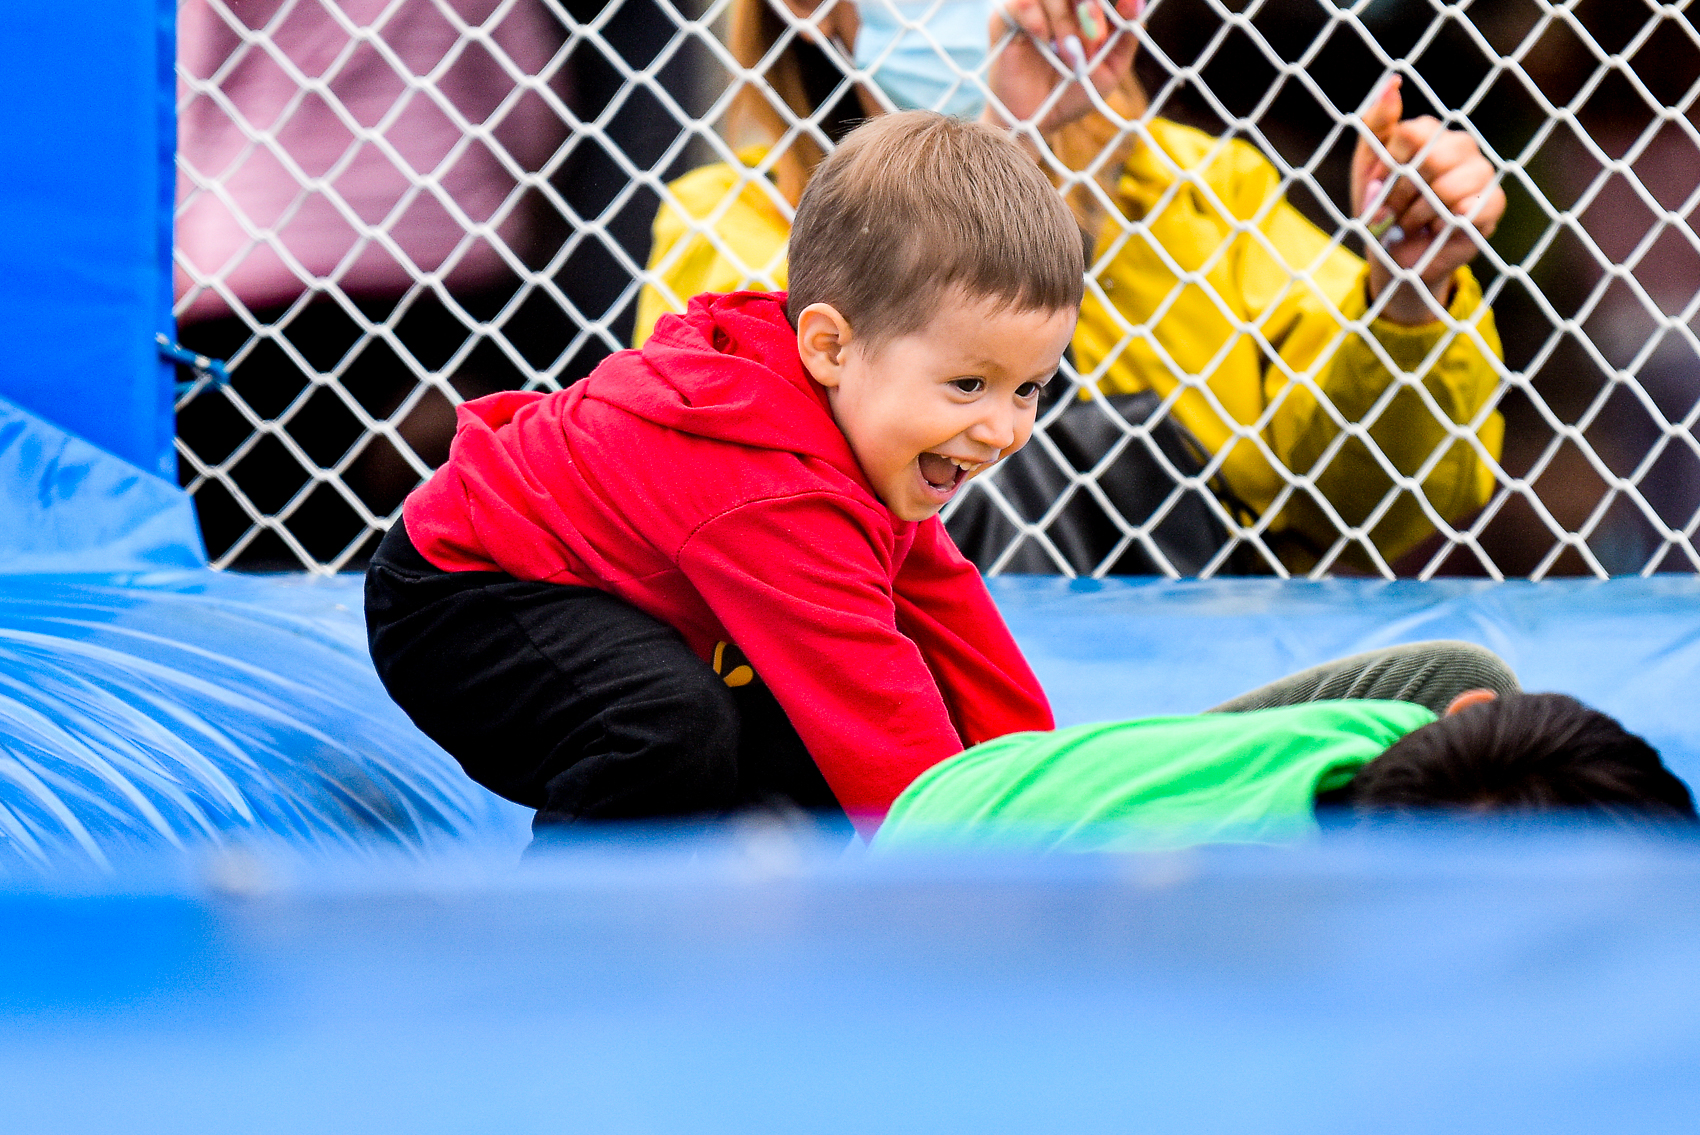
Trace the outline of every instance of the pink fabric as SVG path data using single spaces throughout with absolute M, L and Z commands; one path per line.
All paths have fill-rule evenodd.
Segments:
M 276 147 L 293 159 L 307 178 L 330 176 L 330 185 L 360 221 L 377 226 L 392 217 L 411 184 L 407 173 L 377 143 L 360 141 L 328 101 L 313 92 L 286 114 L 299 86 L 277 58 L 285 57 L 310 80 L 327 75 L 330 92 L 359 127 L 374 128 L 404 99 L 405 104 L 383 133 L 403 163 L 420 174 L 437 174 L 443 192 L 476 224 L 489 219 L 517 184 L 490 148 L 475 140 L 448 167 L 439 169 L 463 133 L 427 90 L 409 90 L 408 79 L 371 43 L 357 43 L 340 67 L 336 61 L 355 41 L 332 13 L 339 8 L 358 30 L 379 20 L 390 0 L 298 0 L 273 32 L 270 50 L 256 42 L 219 81 L 220 91 L 253 132 L 275 132 Z M 277 228 L 274 241 L 252 245 L 231 207 L 210 190 L 197 193 L 177 221 L 179 252 L 202 273 L 222 273 L 230 289 L 250 308 L 286 302 L 306 289 L 310 279 L 335 276 L 341 289 L 355 296 L 395 295 L 411 284 L 412 272 L 374 240 L 346 265 L 360 235 L 326 193 L 314 190 L 287 220 L 283 219 L 304 188 L 269 147 L 252 144 L 219 100 L 209 94 L 196 98 L 181 114 L 179 152 L 202 177 L 219 180 L 235 207 L 258 229 Z M 405 0 L 375 31 L 409 77 L 430 75 L 461 38 L 432 0 Z M 435 80 L 436 90 L 472 124 L 483 124 L 517 85 L 496 58 L 474 39 Z M 439 271 L 466 231 L 427 188 L 386 225 L 393 240 L 421 272 Z M 179 15 L 179 65 L 198 79 L 212 78 L 241 46 L 240 35 L 207 0 L 185 0 Z M 493 130 L 495 140 L 525 170 L 538 170 L 564 136 L 564 126 L 537 94 L 528 94 Z M 538 3 L 517 4 L 490 37 L 528 75 L 541 71 L 560 37 Z M 501 269 L 496 251 L 481 239 L 449 268 L 447 282 L 452 288 L 473 288 L 491 281 Z M 225 8 L 250 28 L 263 28 L 278 15 L 286 0 L 226 0 Z M 479 26 L 498 6 L 499 0 L 444 0 L 468 25 Z M 227 305 L 215 292 L 204 291 L 184 315 L 190 320 L 225 314 Z M 517 249 L 528 235 L 522 208 L 502 223 L 497 235 Z M 179 176 L 180 203 L 194 191 L 187 178 Z M 179 269 L 176 294 L 185 295 L 191 283 Z M 305 281 L 275 246 L 299 263 Z M 352 147 L 352 158 L 331 176 Z

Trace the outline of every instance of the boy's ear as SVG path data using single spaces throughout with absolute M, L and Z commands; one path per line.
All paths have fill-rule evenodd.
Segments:
M 798 317 L 797 332 L 799 355 L 804 366 L 818 383 L 830 389 L 839 385 L 852 333 L 849 323 L 834 307 L 825 303 L 814 303 L 805 308 Z
M 1494 690 L 1479 688 L 1464 691 L 1455 697 L 1446 707 L 1442 717 L 1450 717 L 1476 705 L 1482 704 L 1496 700 L 1498 695 Z

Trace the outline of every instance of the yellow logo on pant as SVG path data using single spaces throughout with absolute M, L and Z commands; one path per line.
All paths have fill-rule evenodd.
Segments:
M 714 649 L 712 663 L 715 673 L 721 676 L 726 685 L 734 688 L 746 685 L 755 680 L 755 672 L 743 654 L 734 644 L 723 641 L 717 643 Z

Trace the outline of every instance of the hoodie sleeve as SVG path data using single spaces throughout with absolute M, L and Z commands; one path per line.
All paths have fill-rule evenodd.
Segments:
M 838 493 L 807 493 L 745 504 L 698 526 L 677 554 L 680 568 L 775 695 L 843 807 L 860 824 L 883 815 L 897 795 L 924 770 L 964 749 L 933 673 L 916 642 L 901 631 L 891 581 L 891 540 L 886 520 Z
M 957 549 L 937 517 L 919 525 L 914 543 L 897 577 L 895 594 L 899 627 L 918 645 L 937 682 L 957 730 L 967 747 L 1015 732 L 1054 729 L 1054 720 L 1043 690 L 993 602 L 980 573 Z

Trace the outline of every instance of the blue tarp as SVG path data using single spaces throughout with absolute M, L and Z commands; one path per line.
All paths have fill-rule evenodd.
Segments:
M 88 866 L 153 848 L 235 840 L 286 842 L 298 849 L 344 849 L 391 845 L 420 851 L 469 841 L 516 849 L 526 840 L 525 813 L 471 785 L 450 758 L 415 730 L 378 684 L 366 651 L 359 579 L 255 578 L 206 571 L 191 502 L 180 489 L 0 399 L 0 871 Z
M 363 634 L 359 580 L 268 580 L 201 572 L 130 576 L 0 577 L 0 872 L 120 861 L 142 849 L 224 842 L 279 842 L 317 851 L 391 845 L 420 852 L 468 843 L 495 844 L 515 853 L 527 838 L 527 813 L 479 789 L 391 703 L 371 670 Z
M 0 533 L 0 573 L 86 573 L 204 567 L 206 561 L 192 502 L 176 485 L 115 457 L 0 397 Z
M 367 659 L 358 579 L 250 578 L 205 570 L 188 499 L 175 487 L 0 400 L 0 719 L 0 870 L 106 862 L 146 847 L 275 840 L 318 850 L 392 844 L 419 852 L 470 841 L 515 850 L 525 842 L 525 812 L 478 789 L 388 701 Z M 1061 724 L 1198 710 L 1295 669 L 1372 647 L 1430 638 L 1461 638 L 1487 645 L 1511 661 L 1529 688 L 1570 692 L 1617 716 L 1660 748 L 1677 774 L 1700 783 L 1700 753 L 1688 715 L 1687 693 L 1700 666 L 1700 577 L 1530 583 L 1228 580 L 1207 581 L 994 579 L 993 592 L 1050 695 Z
M 815 856 L 775 832 L 752 831 L 732 840 L 659 849 L 607 844 L 520 871 L 448 859 L 411 876 L 369 867 L 291 872 L 263 861 L 209 862 L 201 879 L 128 881 L 124 890 L 0 891 L 0 1102 L 11 1130 L 174 1135 L 184 1132 L 645 1135 L 950 1133 L 1519 1135 L 1688 1135 L 1700 1114 L 1700 850 L 1567 839 L 1467 842 L 1448 836 L 1291 850 L 1251 849 L 1132 859 L 861 861 Z
M 358 579 L 250 578 L 200 569 L 187 503 L 173 486 L 10 407 L 0 407 L 0 533 L 0 803 L 0 1105 L 10 1130 L 75 1132 L 434 1132 L 1065 1131 L 1688 1132 L 1700 1103 L 1700 847 L 1615 843 L 1575 831 L 1497 839 L 1440 830 L 1290 849 L 1219 849 L 1135 859 L 873 859 L 772 827 L 596 842 L 516 868 L 526 814 L 477 789 L 388 702 L 366 658 Z M 1691 781 L 1700 771 L 1686 700 L 1700 652 L 1700 580 L 1672 578 L 1538 584 L 998 579 L 993 590 L 1065 722 L 1197 709 L 1292 669 L 1375 645 L 1433 637 L 1466 637 L 1504 653 L 1532 686 L 1577 692 L 1646 734 Z

